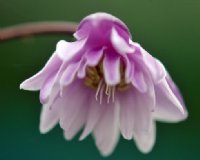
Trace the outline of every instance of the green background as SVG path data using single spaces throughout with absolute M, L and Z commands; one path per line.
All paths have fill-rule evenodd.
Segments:
M 177 124 L 157 123 L 157 140 L 154 149 L 150 154 L 144 155 L 138 151 L 133 141 L 128 141 L 121 139 L 116 149 L 112 155 L 105 159 L 125 160 L 141 160 L 145 159 L 152 160 L 158 159 L 167 160 L 181 160 L 196 159 L 200 158 L 200 108 L 199 104 L 200 94 L 200 61 L 200 0 L 106 0 L 55 0 L 0 0 L 0 27 L 4 27 L 25 22 L 49 20 L 54 20 L 79 21 L 88 14 L 99 11 L 109 12 L 123 20 L 128 26 L 133 36 L 133 40 L 138 42 L 154 56 L 160 59 L 168 69 L 173 78 L 180 88 L 183 94 L 189 113 L 189 118 L 185 121 Z M 64 140 L 61 129 L 58 126 L 46 135 L 41 135 L 38 130 L 41 105 L 38 98 L 38 92 L 30 92 L 19 90 L 19 84 L 25 79 L 36 73 L 45 63 L 55 48 L 56 42 L 61 39 L 72 40 L 72 36 L 59 35 L 33 36 L 4 42 L 0 42 L 0 147 L 0 160 L 25 159 L 42 160 L 46 159 L 50 160 L 61 159 L 81 159 L 94 160 L 103 159 L 98 152 L 91 136 L 79 143 L 77 136 L 74 140 L 68 142 Z

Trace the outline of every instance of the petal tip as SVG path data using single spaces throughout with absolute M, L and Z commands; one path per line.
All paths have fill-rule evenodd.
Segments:
M 40 123 L 39 130 L 41 134 L 46 134 L 50 129 L 47 128 L 41 124 Z

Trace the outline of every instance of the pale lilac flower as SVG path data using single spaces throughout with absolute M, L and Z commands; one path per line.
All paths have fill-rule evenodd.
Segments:
M 74 36 L 77 40 L 74 42 L 67 42 L 63 40 L 59 41 L 55 51 L 50 59 L 41 71 L 21 84 L 20 88 L 33 91 L 40 90 L 40 101 L 43 105 L 40 121 L 40 129 L 41 133 L 45 133 L 52 129 L 58 123 L 59 123 L 67 140 L 71 140 L 81 128 L 84 128 L 79 140 L 82 140 L 91 133 L 93 134 L 97 147 L 103 155 L 109 155 L 113 150 L 116 145 L 121 133 L 124 138 L 130 140 L 134 139 L 139 150 L 145 153 L 149 152 L 152 148 L 154 144 L 156 135 L 155 130 L 155 120 L 170 122 L 178 122 L 184 120 L 187 116 L 187 112 L 179 91 L 160 61 L 153 57 L 137 43 L 133 42 L 129 31 L 126 25 L 116 17 L 105 13 L 97 13 L 88 16 L 82 20 Z

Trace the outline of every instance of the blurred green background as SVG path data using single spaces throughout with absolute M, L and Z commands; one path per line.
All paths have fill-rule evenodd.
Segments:
M 85 16 L 94 12 L 101 11 L 110 13 L 122 19 L 128 26 L 133 36 L 133 40 L 138 42 L 154 56 L 160 59 L 168 69 L 173 78 L 180 88 L 183 94 L 189 113 L 189 117 L 186 121 L 176 124 L 171 124 L 157 123 L 157 140 L 153 150 L 150 154 L 144 155 L 138 151 L 133 141 L 128 141 L 121 139 L 116 149 L 112 155 L 105 159 L 146 160 L 144 159 L 153 160 L 157 159 L 168 160 L 181 160 L 196 159 L 200 158 L 200 108 L 199 104 L 200 88 L 200 48 L 200 0 L 111 0 L 107 1 L 99 0 L 59 0 L 55 1 L 43 0 L 0 0 L 0 27 L 4 27 L 25 22 L 53 20 L 79 21 Z M 36 73 L 45 63 L 55 48 L 56 42 L 61 39 L 72 40 L 71 36 L 62 35 L 58 36 L 43 35 L 41 36 L 33 36 L 4 42 L 0 42 L 0 128 L 0 160 L 25 159 L 42 160 L 46 159 L 50 160 L 61 159 L 71 160 L 80 159 L 94 160 L 103 159 L 98 152 L 91 136 L 79 143 L 77 136 L 74 140 L 68 142 L 63 139 L 62 131 L 58 126 L 46 135 L 41 135 L 38 130 L 40 113 L 41 106 L 38 97 L 38 92 L 30 92 L 19 90 L 19 84 L 25 79 Z

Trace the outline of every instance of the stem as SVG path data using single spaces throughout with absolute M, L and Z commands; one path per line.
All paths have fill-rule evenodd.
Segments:
M 76 31 L 77 25 L 76 23 L 70 22 L 35 22 L 31 23 L 27 23 L 13 26 L 1 29 L 0 30 L 0 41 L 12 39 L 16 38 L 23 37 L 31 35 L 44 34 L 72 34 Z

